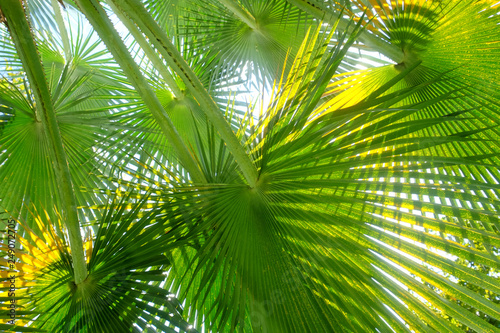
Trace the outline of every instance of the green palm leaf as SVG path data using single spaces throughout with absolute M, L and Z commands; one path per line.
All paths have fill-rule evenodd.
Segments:
M 455 167 L 490 169 L 486 155 L 477 152 L 467 160 L 461 157 L 436 157 L 434 150 L 450 143 L 459 147 L 482 141 L 474 133 L 459 135 L 440 134 L 439 127 L 445 124 L 459 124 L 469 120 L 458 115 L 426 117 L 419 121 L 414 120 L 416 115 L 425 115 L 432 105 L 443 102 L 447 95 L 425 102 L 400 105 L 408 93 L 383 96 L 380 90 L 366 102 L 348 107 L 333 108 L 328 101 L 315 108 L 328 80 L 321 73 L 334 72 L 338 61 L 317 71 L 316 81 L 310 81 L 316 65 L 308 61 L 309 54 L 304 51 L 304 56 L 295 60 L 296 70 L 282 86 L 261 126 L 255 133 L 265 133 L 255 141 L 260 171 L 258 187 L 250 189 L 236 185 L 218 185 L 196 189 L 185 200 L 197 199 L 197 224 L 193 231 L 203 236 L 201 244 L 183 249 L 174 256 L 175 276 L 184 275 L 184 281 L 171 280 L 174 288 L 181 287 L 197 312 L 193 320 L 200 321 L 203 315 L 214 331 L 241 329 L 257 331 L 310 331 L 312 322 L 319 331 L 369 331 L 385 327 L 404 328 L 397 320 L 402 320 L 413 329 L 457 331 L 453 325 L 443 319 L 442 315 L 459 324 L 478 330 L 494 330 L 493 326 L 467 311 L 462 305 L 477 310 L 490 321 L 498 320 L 498 309 L 493 297 L 486 298 L 458 284 L 460 274 L 471 285 L 478 283 L 487 290 L 497 289 L 497 279 L 490 276 L 499 267 L 495 252 L 500 239 L 495 229 L 499 220 L 477 193 L 470 191 L 467 178 L 452 171 Z M 483 202 L 482 209 L 449 208 L 445 201 Z M 489 267 L 485 273 L 479 273 L 469 263 L 479 259 Z M 496 186 L 476 179 L 475 185 L 496 192 Z M 423 85 L 413 93 L 441 84 L 444 78 Z M 463 245 L 477 243 L 481 246 L 473 250 Z M 190 193 L 183 189 L 179 195 L 185 196 Z M 401 275 L 398 269 L 409 273 Z M 407 308 L 400 307 L 403 300 Z
M 23 281 L 16 325 L 0 323 L 1 330 L 66 332 L 185 331 L 230 332 L 500 332 L 499 246 L 500 236 L 498 101 L 498 4 L 494 1 L 404 1 L 360 0 L 346 2 L 222 0 L 203 2 L 113 0 L 109 6 L 93 1 L 76 1 L 114 57 L 90 34 L 84 37 L 88 23 L 66 26 L 82 17 L 71 4 L 61 13 L 58 3 L 27 2 L 33 24 L 40 32 L 1 30 L 0 63 L 5 68 L 0 86 L 0 174 L 9 186 L 0 188 L 0 200 L 10 213 L 25 207 L 18 247 L 19 262 L 14 270 L 1 261 L 5 273 L 15 273 Z M 42 154 L 52 152 L 50 136 L 36 137 L 37 114 L 53 109 L 75 187 L 73 193 L 81 209 L 79 223 L 86 233 L 83 256 L 72 255 L 65 228 L 56 208 L 65 197 L 54 190 L 59 183 Z M 251 93 L 257 85 L 270 100 L 268 107 L 250 104 L 241 97 L 231 98 L 244 80 Z M 26 56 L 20 34 L 31 45 L 33 34 L 42 63 Z M 76 261 L 83 258 L 89 276 L 75 284 Z M 11 298 L 2 293 L 0 299 L 3 319 Z M 0 251 L 5 259 L 12 251 L 3 243 Z M 8 8 L 7 25 L 17 24 Z M 396 63 L 391 62 L 368 51 L 380 52 Z M 130 34 L 117 23 L 114 12 Z
M 103 186 L 98 179 L 88 177 L 90 172 L 97 172 L 97 163 L 95 147 L 105 142 L 110 135 L 128 127 L 117 122 L 110 111 L 110 101 L 116 100 L 114 94 L 124 88 L 120 82 L 113 83 L 109 78 L 112 73 L 102 57 L 102 52 L 93 52 L 97 45 L 90 43 L 91 35 L 84 39 L 80 37 L 74 53 L 74 59 L 70 62 L 66 63 L 55 47 L 45 39 L 40 49 L 55 110 L 61 131 L 62 140 L 66 148 L 75 188 L 86 187 L 94 188 Z M 1 195 L 3 208 L 9 211 L 17 211 L 31 221 L 26 209 L 30 202 L 47 207 L 51 206 L 59 200 L 55 178 L 47 143 L 42 134 L 41 124 L 31 86 L 22 72 L 11 73 L 12 80 L 4 81 L 1 93 L 1 103 L 6 116 L 0 140 L 2 151 L 0 159 L 3 166 L 0 173 L 3 184 Z M 88 193 L 76 191 L 77 202 L 81 206 L 102 202 L 102 199 Z M 101 70 L 91 69 L 96 58 L 100 58 Z M 90 210 L 80 217 L 91 219 L 96 218 Z
M 254 78 L 259 82 L 272 80 L 275 73 L 279 72 L 289 49 L 295 53 L 307 29 L 308 20 L 306 16 L 285 1 L 230 1 L 210 1 L 202 4 L 195 1 L 190 1 L 178 3 L 173 1 L 146 1 L 147 6 L 152 10 L 160 24 L 165 25 L 171 37 L 179 43 L 189 46 L 193 54 L 203 54 L 203 59 L 210 59 L 210 63 L 205 63 L 203 67 L 213 79 L 221 75 L 225 76 L 230 75 L 245 65 L 249 67 L 248 79 Z
M 47 220 L 46 216 L 35 214 L 42 236 L 36 236 L 28 227 L 24 227 L 29 237 L 19 239 L 25 250 L 16 254 L 22 261 L 16 264 L 17 294 L 18 310 L 21 306 L 26 313 L 19 313 L 25 323 L 33 319 L 33 326 L 45 332 L 99 332 L 140 332 L 151 326 L 165 332 L 174 332 L 174 328 L 179 328 L 184 332 L 194 332 L 182 318 L 182 307 L 172 293 L 164 289 L 160 283 L 165 277 L 164 272 L 170 263 L 164 253 L 172 248 L 185 231 L 168 222 L 175 213 L 160 213 L 161 208 L 150 210 L 145 214 L 140 212 L 146 205 L 146 200 L 139 201 L 129 208 L 124 199 L 120 202 L 110 203 L 105 210 L 94 239 L 90 238 L 85 242 L 87 263 L 89 274 L 83 284 L 75 285 L 73 278 L 73 272 L 66 237 L 61 238 L 54 233 L 57 223 Z M 2 263 L 3 269 L 9 270 L 7 263 Z M 20 331 L 27 332 L 29 328 Z

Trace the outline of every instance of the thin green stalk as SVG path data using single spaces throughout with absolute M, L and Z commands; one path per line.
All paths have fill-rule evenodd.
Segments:
M 158 25 L 144 7 L 140 1 L 134 0 L 112 0 L 117 8 L 124 14 L 130 17 L 131 20 L 136 23 L 143 33 L 148 37 L 150 41 L 166 60 L 168 65 L 182 78 L 188 89 L 201 106 L 210 122 L 214 125 L 238 164 L 242 173 L 250 187 L 254 188 L 258 178 L 258 173 L 256 168 L 240 142 L 223 116 L 219 108 L 202 84 L 196 75 L 182 57 L 178 50 L 172 43 L 166 34 Z
M 22 4 L 19 0 L 1 0 L 0 7 L 6 19 L 6 24 L 13 40 L 27 76 L 36 101 L 36 107 L 39 113 L 44 131 L 53 152 L 52 161 L 58 180 L 58 186 L 63 208 L 63 214 L 68 233 L 74 271 L 75 284 L 79 284 L 88 276 L 83 249 L 83 245 L 78 218 L 76 201 L 73 189 L 70 172 L 60 132 L 43 68 Z
M 358 40 L 369 47 L 386 56 L 390 59 L 397 63 L 403 62 L 404 56 L 403 50 L 389 43 L 370 33 L 366 30 L 363 30 L 357 39 Z M 330 10 L 324 7 L 324 5 L 319 2 L 315 2 L 313 6 L 308 0 L 286 0 L 291 4 L 295 6 L 316 18 L 332 24 L 336 24 L 338 17 L 329 12 Z M 348 29 L 349 20 L 340 17 L 338 27 L 343 30 Z M 354 28 L 351 23 L 350 29 Z
M 126 16 L 121 13 L 114 4 L 113 2 L 109 2 L 110 7 L 131 34 L 150 60 L 154 66 L 159 72 L 171 90 L 175 97 L 181 97 L 182 93 L 177 83 L 161 59 L 158 55 L 153 49 L 142 34 L 137 28 L 135 24 Z
M 177 131 L 174 125 L 155 94 L 143 76 L 139 67 L 134 61 L 125 45 L 104 10 L 96 0 L 76 0 L 75 2 L 79 7 L 107 47 L 131 83 L 140 95 L 161 129 L 163 133 L 169 142 L 174 148 L 181 164 L 190 174 L 194 182 L 205 184 L 206 180 L 194 158 L 185 145 Z
M 68 36 L 68 33 L 64 23 L 64 20 L 62 16 L 59 4 L 57 0 L 51 0 L 51 3 L 54 11 L 56 23 L 57 23 L 60 35 L 62 40 L 64 52 L 67 61 L 68 60 L 69 60 L 71 56 L 71 51 L 70 44 Z
M 217 0 L 227 8 L 254 31 L 259 31 L 256 20 L 255 19 L 251 14 L 239 5 L 238 3 L 231 0 Z

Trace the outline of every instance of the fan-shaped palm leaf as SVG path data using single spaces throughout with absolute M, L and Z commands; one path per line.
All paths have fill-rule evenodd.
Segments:
M 436 155 L 434 150 L 447 143 L 462 147 L 481 140 L 475 133 L 443 134 L 439 129 L 442 124 L 468 121 L 452 113 L 449 117 L 427 116 L 419 121 L 414 120 L 415 115 L 426 115 L 430 106 L 442 102 L 446 95 L 428 101 L 399 105 L 411 94 L 439 85 L 445 78 L 435 79 L 410 90 L 386 93 L 398 80 L 393 81 L 358 104 L 334 107 L 329 101 L 317 105 L 330 78 L 341 60 L 340 48 L 330 59 L 326 68 L 315 70 L 319 60 L 309 45 L 295 61 L 291 76 L 279 86 L 279 93 L 250 141 L 254 145 L 260 172 L 257 187 L 251 188 L 237 184 L 216 184 L 202 187 L 180 188 L 168 196 L 177 199 L 170 204 L 194 205 L 197 209 L 188 216 L 194 224 L 190 232 L 201 240 L 172 254 L 174 275 L 169 278 L 175 289 L 179 287 L 193 308 L 190 317 L 193 322 L 202 322 L 216 331 L 240 329 L 247 331 L 365 331 L 394 329 L 405 330 L 399 321 L 416 330 L 457 331 L 445 318 L 479 331 L 496 330 L 493 325 L 464 309 L 464 304 L 494 324 L 500 310 L 494 301 L 496 286 L 495 272 L 499 262 L 494 253 L 500 239 L 496 231 L 498 219 L 486 203 L 497 205 L 470 190 L 472 179 L 452 171 L 458 166 L 487 169 L 492 167 L 480 151 L 468 158 Z M 488 288 L 494 297 L 485 297 L 460 285 L 457 274 L 467 279 L 469 284 Z M 472 211 L 464 208 L 448 209 L 445 201 L 484 203 Z M 477 272 L 470 264 L 471 256 L 491 266 L 486 274 Z M 485 181 L 474 180 L 475 185 L 496 193 L 497 187 Z M 416 206 L 415 197 L 428 198 L 421 204 Z M 473 250 L 463 245 L 477 243 L 481 246 Z M 457 91 L 455 99 L 463 97 Z
M 46 332 L 130 332 L 140 332 L 151 326 L 164 332 L 174 332 L 175 326 L 185 331 L 191 331 L 188 324 L 181 318 L 182 308 L 172 293 L 162 288 L 161 281 L 165 279 L 164 272 L 170 263 L 164 253 L 170 249 L 185 232 L 168 222 L 172 213 L 160 213 L 161 208 L 150 210 L 146 213 L 141 213 L 141 209 L 146 207 L 146 197 L 130 207 L 122 201 L 107 205 L 94 238 L 91 232 L 85 244 L 89 275 L 82 284 L 75 285 L 69 250 L 66 237 L 61 238 L 55 235 L 55 226 L 62 221 L 48 221 L 48 213 L 42 215 L 34 214 L 43 236 L 37 236 L 28 228 L 20 224 L 27 232 L 26 238 L 18 237 L 16 241 L 21 243 L 23 251 L 16 250 L 15 256 L 20 260 L 13 270 L 7 263 L 2 262 L 4 279 L 8 281 L 9 276 L 15 275 L 16 283 L 16 297 L 19 316 L 15 330 L 24 332 L 34 328 L 40 329 Z M 6 287 L 4 305 L 8 311 L 9 299 Z M 30 328 L 22 328 L 30 321 L 34 321 Z M 6 253 L 8 248 L 2 248 Z

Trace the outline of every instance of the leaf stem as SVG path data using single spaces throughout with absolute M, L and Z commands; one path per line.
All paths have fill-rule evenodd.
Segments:
M 217 0 L 227 8 L 235 15 L 251 28 L 251 29 L 255 31 L 259 31 L 255 18 L 247 11 L 238 4 L 231 0 Z
M 55 17 L 55 20 L 58 26 L 59 32 L 60 33 L 63 45 L 64 53 L 67 61 L 70 59 L 71 55 L 71 49 L 68 36 L 68 33 L 64 23 L 64 20 L 62 16 L 59 4 L 57 0 L 51 0 L 51 2 L 53 9 Z
M 177 83 L 170 72 L 156 52 L 155 52 L 146 39 L 136 26 L 127 16 L 120 12 L 113 2 L 108 2 L 110 7 L 134 38 L 134 39 L 145 53 L 167 84 L 172 91 L 173 95 L 176 97 L 182 96 L 182 93 Z
M 27 76 L 36 101 L 36 107 L 41 117 L 42 125 L 52 150 L 52 161 L 58 180 L 58 186 L 63 208 L 63 214 L 68 233 L 74 271 L 75 284 L 80 284 L 88 275 L 83 249 L 83 245 L 78 218 L 76 202 L 69 168 L 63 143 L 42 64 L 22 5 L 19 0 L 1 0 L 0 7 L 5 17 L 7 27 L 13 40 Z
M 158 25 L 144 7 L 140 1 L 134 0 L 112 0 L 118 9 L 136 23 L 143 33 L 148 37 L 150 41 L 166 60 L 168 65 L 182 78 L 188 90 L 201 106 L 210 122 L 214 125 L 230 151 L 234 157 L 245 179 L 250 187 L 254 188 L 258 177 L 257 170 L 247 153 L 227 122 L 219 108 L 203 85 L 165 33 Z
M 127 48 L 110 20 L 104 10 L 96 0 L 75 0 L 76 3 L 100 37 L 134 87 L 140 95 L 152 114 L 168 141 L 174 148 L 181 164 L 189 173 L 194 182 L 199 183 L 205 183 L 206 179 L 200 169 L 193 156 L 182 140 L 174 125 L 155 94 L 144 77 L 139 67 L 131 56 Z

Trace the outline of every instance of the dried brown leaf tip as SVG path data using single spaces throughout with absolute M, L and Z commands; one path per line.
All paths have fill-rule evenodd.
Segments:
M 3 14 L 2 10 L 0 8 L 0 23 L 2 23 L 6 24 L 6 19 L 4 15 Z

